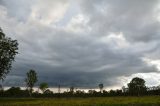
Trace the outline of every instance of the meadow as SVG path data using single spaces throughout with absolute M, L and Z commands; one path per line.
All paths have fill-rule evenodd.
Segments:
M 99 97 L 81 98 L 0 98 L 0 106 L 160 106 L 160 96 L 146 96 L 144 97 Z

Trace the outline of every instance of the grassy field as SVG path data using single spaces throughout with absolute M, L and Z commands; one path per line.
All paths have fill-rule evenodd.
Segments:
M 149 96 L 147 97 L 101 97 L 83 98 L 0 98 L 0 106 L 160 106 L 160 96 Z

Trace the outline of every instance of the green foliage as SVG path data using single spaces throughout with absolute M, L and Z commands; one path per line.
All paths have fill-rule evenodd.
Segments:
M 129 94 L 130 93 L 133 95 L 138 95 L 138 96 L 145 93 L 147 89 L 145 85 L 145 80 L 141 78 L 135 77 L 135 79 L 134 77 L 128 85 L 129 90 Z
M 26 73 L 27 77 L 25 80 L 27 87 L 28 89 L 29 87 L 29 91 L 32 92 L 32 89 L 35 83 L 38 81 L 37 74 L 34 70 L 30 70 L 30 71 Z
M 40 90 L 44 93 L 48 87 L 48 84 L 44 82 L 45 83 L 41 83 L 39 86 Z
M 18 51 L 18 44 L 17 40 L 13 40 L 10 38 L 5 36 L 5 35 L 1 29 L 0 30 L 0 80 L 1 80 L 3 81 L 6 76 L 9 72 L 9 71 L 11 68 L 12 63 L 14 60 L 17 53 L 18 55 L 17 49 Z
M 51 90 L 47 89 L 44 91 L 44 93 L 46 96 L 49 95 L 53 95 L 53 92 Z
M 6 90 L 1 90 L 0 92 L 0 96 L 3 97 L 29 97 L 29 93 L 28 90 L 21 90 L 21 88 L 19 87 L 12 87 Z

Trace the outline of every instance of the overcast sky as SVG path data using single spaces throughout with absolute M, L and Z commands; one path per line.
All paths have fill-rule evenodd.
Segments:
M 0 26 L 3 30 L 5 34 L 13 39 L 17 39 L 19 43 L 19 52 L 14 63 L 11 71 L 7 77 L 4 83 L 5 86 L 23 86 L 25 85 L 24 81 L 27 70 L 34 69 L 38 74 L 39 83 L 46 82 L 51 86 L 56 86 L 59 84 L 65 87 L 74 86 L 92 88 L 97 87 L 98 83 L 103 83 L 105 87 L 120 87 L 126 84 L 132 78 L 136 76 L 144 78 L 148 86 L 159 85 L 160 83 L 160 8 L 160 0 L 0 0 Z

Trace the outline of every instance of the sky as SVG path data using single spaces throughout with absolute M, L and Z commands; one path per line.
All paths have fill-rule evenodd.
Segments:
M 17 39 L 19 43 L 19 54 L 17 55 L 11 71 L 7 76 L 4 82 L 4 86 L 25 86 L 24 80 L 27 72 L 31 69 L 34 69 L 38 75 L 38 81 L 37 85 L 42 82 L 47 82 L 51 88 L 59 85 L 66 87 L 74 86 L 78 87 L 93 88 L 97 87 L 99 83 L 103 83 L 106 88 L 108 87 L 112 88 L 117 87 L 121 87 L 125 85 L 134 77 L 140 77 L 145 79 L 147 86 L 156 86 L 160 85 L 160 17 L 160 0 L 0 0 L 0 26 L 5 34 L 13 39 Z

